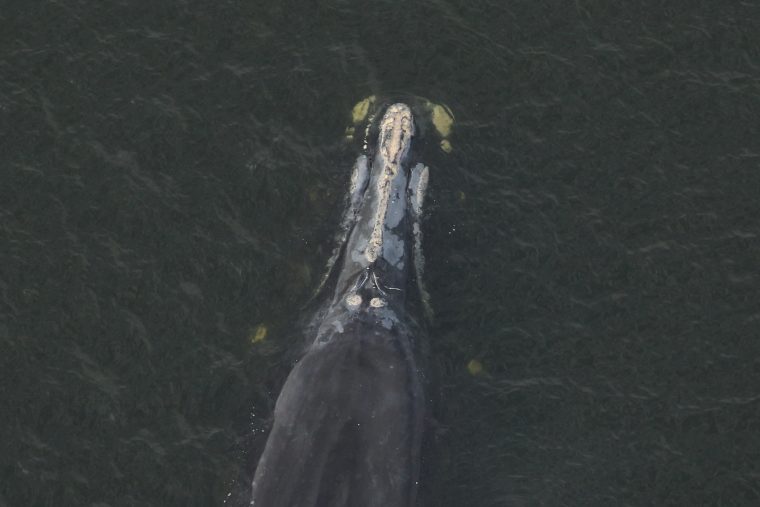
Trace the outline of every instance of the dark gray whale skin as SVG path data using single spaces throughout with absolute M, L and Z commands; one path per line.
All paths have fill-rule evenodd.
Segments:
M 405 507 L 416 505 L 425 404 L 422 375 L 417 364 L 419 325 L 408 313 L 409 295 L 420 297 L 421 258 L 419 220 L 428 171 L 421 163 L 410 169 L 410 148 L 415 129 L 411 110 L 401 103 L 388 106 L 378 128 L 371 165 L 364 154 L 357 159 L 352 180 L 350 206 L 344 221 L 346 235 L 333 269 L 334 294 L 315 318 L 313 341 L 286 380 L 275 406 L 274 423 L 254 476 L 250 506 L 261 507 Z

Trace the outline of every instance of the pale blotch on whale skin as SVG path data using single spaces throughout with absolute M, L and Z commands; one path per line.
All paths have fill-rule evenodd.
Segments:
M 362 297 L 359 295 L 354 293 L 346 297 L 346 304 L 350 307 L 357 307 L 362 304 Z
M 422 249 L 422 233 L 420 225 L 420 218 L 423 211 L 423 206 L 429 179 L 429 172 L 428 167 L 419 163 L 411 170 L 410 191 L 410 201 L 412 208 L 414 218 L 412 226 L 412 235 L 414 240 L 413 249 L 414 254 L 413 256 L 418 288 L 422 301 L 426 316 L 430 322 L 433 320 L 434 314 L 430 301 L 430 297 L 423 282 L 424 262 L 424 257 Z

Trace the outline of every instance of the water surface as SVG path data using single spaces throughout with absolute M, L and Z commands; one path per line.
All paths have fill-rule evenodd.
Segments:
M 760 11 L 755 3 L 632 2 L 413 2 L 277 1 L 184 2 L 10 2 L 0 13 L 0 412 L 0 506 L 218 506 L 254 458 L 279 388 L 300 340 L 296 315 L 315 289 L 330 251 L 355 151 L 342 138 L 352 104 L 369 94 L 423 96 L 450 106 L 456 116 L 452 153 L 431 155 L 430 207 L 424 225 L 428 283 L 437 317 L 431 332 L 431 375 L 435 380 L 435 444 L 426 459 L 422 504 L 430 506 L 522 506 L 757 505 L 760 501 L 760 363 L 758 357 L 760 229 Z

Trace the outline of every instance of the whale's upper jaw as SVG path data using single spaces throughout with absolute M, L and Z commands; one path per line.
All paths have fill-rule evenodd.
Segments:
M 394 242 L 403 241 L 403 237 L 399 238 L 400 225 L 405 216 L 407 207 L 406 191 L 407 169 L 404 165 L 407 160 L 414 131 L 414 125 L 411 110 L 405 104 L 393 104 L 387 110 L 380 123 L 376 154 L 372 169 L 369 193 L 365 197 L 364 206 L 371 206 L 370 220 L 366 224 L 371 231 L 368 240 L 355 246 L 363 249 L 363 254 L 369 264 L 381 258 L 393 265 L 403 262 L 403 253 Z
M 351 197 L 350 202 L 353 218 L 340 261 L 335 267 L 339 272 L 329 313 L 337 318 L 337 323 L 344 322 L 347 315 L 360 314 L 383 315 L 385 324 L 398 319 L 407 298 L 407 291 L 415 285 L 408 283 L 411 274 L 419 274 L 417 267 L 422 258 L 419 243 L 419 217 L 427 181 L 427 168 L 420 163 L 411 167 L 412 142 L 415 132 L 414 116 L 406 104 L 396 103 L 387 108 L 377 128 L 377 135 L 370 142 L 369 156 L 363 155 L 358 158 L 351 181 Z M 330 325 L 329 314 L 323 324 Z

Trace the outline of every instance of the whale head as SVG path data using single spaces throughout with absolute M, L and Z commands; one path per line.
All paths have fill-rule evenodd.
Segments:
M 334 268 L 337 272 L 333 295 L 328 313 L 317 335 L 317 343 L 325 342 L 351 318 L 374 318 L 386 328 L 401 322 L 410 294 L 418 298 L 425 292 L 420 283 L 422 262 L 420 219 L 428 178 L 428 167 L 414 160 L 415 119 L 410 107 L 402 103 L 395 103 L 385 109 L 379 122 L 367 130 L 366 151 L 356 161 L 351 181 L 349 215 L 347 222 L 347 232 Z

